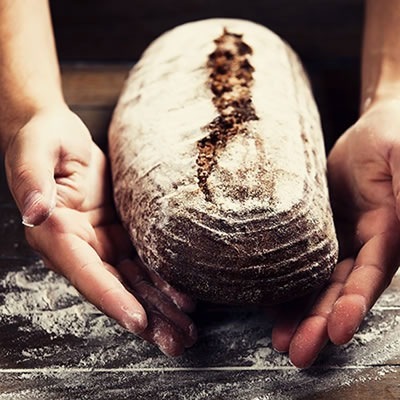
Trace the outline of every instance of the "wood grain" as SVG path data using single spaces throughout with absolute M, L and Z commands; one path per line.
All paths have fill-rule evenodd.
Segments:
M 49 291 L 68 285 L 64 279 L 48 271 L 40 263 L 23 268 L 0 269 L 0 282 L 7 283 L 0 288 L 0 380 L 0 399 L 79 399 L 103 399 L 112 394 L 115 400 L 133 398 L 171 399 L 182 398 L 205 399 L 209 398 L 230 399 L 240 394 L 240 399 L 249 400 L 261 396 L 285 399 L 323 399 L 327 400 L 342 399 L 394 399 L 399 390 L 400 354 L 387 360 L 380 357 L 379 352 L 390 344 L 383 341 L 394 337 L 399 329 L 400 292 L 387 293 L 392 302 L 389 310 L 381 300 L 369 315 L 354 340 L 344 347 L 328 345 L 312 368 L 302 372 L 290 365 L 286 355 L 274 352 L 271 346 L 271 323 L 261 310 L 250 308 L 235 309 L 201 304 L 194 317 L 199 328 L 199 341 L 195 347 L 176 359 L 166 357 L 153 347 L 123 330 L 70 290 L 68 297 L 61 292 L 53 297 Z M 18 315 L 14 310 L 9 296 L 19 296 Z M 35 304 L 35 290 L 43 291 L 45 299 Z M 380 326 L 386 326 L 380 337 L 373 333 Z M 53 321 L 52 325 L 42 321 Z M 371 334 L 375 338 L 366 340 Z M 400 282 L 400 275 L 395 280 Z
M 106 135 L 111 116 L 126 77 L 133 63 L 126 62 L 115 64 L 101 64 L 97 63 L 81 64 L 66 63 L 62 65 L 62 74 L 64 94 L 67 102 L 74 111 L 82 118 L 89 128 L 96 141 L 104 146 L 107 141 Z M 338 136 L 355 121 L 358 113 L 359 74 L 357 66 L 349 66 L 345 63 L 336 65 L 321 67 L 317 65 L 311 65 L 307 70 L 312 84 L 314 95 L 320 111 L 326 147 L 328 151 Z
M 101 109 L 105 107 L 114 107 L 117 101 L 123 85 L 130 69 L 134 64 L 126 62 L 118 64 L 103 64 L 93 63 L 87 64 L 65 63 L 61 65 L 63 91 L 66 102 L 72 107 L 89 107 L 92 109 Z
M 80 373 L 76 371 L 61 370 L 46 374 L 39 371 L 35 373 L 30 371 L 22 374 L 14 373 L 0 373 L 1 384 L 3 392 L 0 396 L 0 400 L 30 400 L 34 399 L 47 400 L 69 400 L 73 399 L 86 400 L 103 400 L 107 399 L 120 400 L 134 399 L 138 400 L 159 399 L 168 400 L 191 399 L 202 400 L 215 399 L 219 400 L 236 398 L 245 399 L 261 399 L 324 400 L 350 399 L 355 400 L 395 400 L 399 399 L 400 389 L 398 383 L 399 367 L 386 374 L 379 382 L 379 387 L 371 382 L 361 383 L 352 387 L 330 391 L 321 390 L 317 394 L 300 397 L 296 394 L 296 387 L 291 391 L 279 391 L 281 371 L 262 371 L 258 372 L 250 371 L 241 372 L 233 371 L 181 371 L 177 372 L 161 371 L 150 372 L 126 371 L 99 371 L 85 370 Z M 273 382 L 272 389 L 268 391 L 266 382 Z M 361 372 L 367 374 L 374 369 L 370 368 Z M 297 373 L 292 371 L 289 376 Z M 343 373 L 344 380 L 347 374 Z
M 100 321 L 101 314 L 91 307 L 82 306 L 85 313 L 79 314 L 67 305 L 86 304 L 78 297 L 71 296 L 68 303 L 57 301 L 49 305 L 31 303 L 29 313 L 8 312 L 0 315 L 0 400 L 78 400 L 175 399 L 252 399 L 284 398 L 275 394 L 279 391 L 291 399 L 332 400 L 342 399 L 371 400 L 391 400 L 400 398 L 400 354 L 378 364 L 362 362 L 359 351 L 371 354 L 372 360 L 380 358 L 374 343 L 361 343 L 360 339 L 353 341 L 345 348 L 328 346 L 312 370 L 298 371 L 288 363 L 287 357 L 273 352 L 270 342 L 271 321 L 256 310 L 231 310 L 223 307 L 213 308 L 206 304 L 200 304 L 194 317 L 201 328 L 199 345 L 181 359 L 168 359 L 151 346 L 121 330 L 110 320 L 102 320 L 113 335 L 93 336 L 95 324 Z M 107 125 L 122 82 L 131 63 L 95 65 L 69 64 L 63 66 L 64 85 L 69 103 L 85 120 L 104 143 Z M 29 294 L 28 290 L 18 285 L 5 285 L 7 274 L 25 273 L 32 281 L 31 287 L 38 289 L 49 273 L 36 262 L 38 256 L 26 245 L 19 214 L 6 187 L 4 171 L 1 167 L 0 175 L 0 308 L 5 302 L 7 294 Z M 327 67 L 316 66 L 311 75 L 327 128 L 334 132 L 333 126 L 344 126 L 351 121 L 351 108 L 357 109 L 356 69 L 341 63 Z M 367 338 L 371 330 L 386 327 L 400 337 L 400 327 L 392 324 L 398 320 L 400 304 L 400 278 L 396 277 L 358 334 Z M 36 321 L 48 311 L 56 320 L 62 318 L 79 318 L 88 337 L 48 334 Z M 54 289 L 62 287 L 64 280 L 54 280 Z M 65 18 L 82 18 L 68 15 L 68 3 Z M 385 336 L 381 336 L 381 344 L 387 345 Z M 99 8 L 106 7 L 105 2 L 99 1 Z M 78 2 L 73 1 L 70 6 L 78 6 Z M 195 1 L 198 6 L 205 2 Z M 348 381 L 348 386 L 339 386 Z M 287 381 L 291 388 L 284 385 Z
M 51 0 L 51 4 L 59 56 L 62 62 L 79 60 L 86 62 L 136 62 L 150 42 L 168 29 L 185 22 L 212 17 L 233 17 L 246 18 L 265 25 L 279 34 L 298 52 L 311 78 L 322 117 L 326 143 L 328 150 L 337 137 L 354 122 L 358 114 L 359 92 L 359 77 L 363 11 L 364 0 L 308 0 L 304 1 L 290 0 L 252 0 L 250 4 L 227 0 L 206 1 L 200 0 L 184 2 L 176 0 L 166 2 L 162 0 L 137 1 L 125 0 L 87 0 L 83 2 L 79 0 L 61 1 Z M 93 93 L 104 90 L 103 86 L 96 85 Z M 82 85 L 90 84 L 82 78 Z M 114 90 L 110 85 L 106 85 L 110 90 Z

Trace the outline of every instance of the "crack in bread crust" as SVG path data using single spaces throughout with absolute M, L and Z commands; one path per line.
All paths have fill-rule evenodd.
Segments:
M 247 133 L 245 122 L 259 119 L 253 106 L 250 89 L 253 82 L 254 67 L 250 64 L 248 56 L 252 54 L 252 48 L 242 40 L 242 35 L 228 32 L 225 28 L 223 34 L 215 40 L 216 50 L 209 55 L 207 65 L 210 71 L 209 84 L 214 96 L 212 100 L 219 113 L 219 115 L 205 127 L 209 134 L 197 142 L 198 154 L 196 162 L 198 166 L 197 173 L 199 187 L 204 194 L 207 201 L 212 201 L 212 195 L 207 181 L 213 169 L 217 163 L 218 154 L 225 148 L 229 139 L 236 135 Z

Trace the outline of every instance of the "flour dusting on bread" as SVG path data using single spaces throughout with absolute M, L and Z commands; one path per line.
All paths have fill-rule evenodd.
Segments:
M 233 19 L 211 19 L 182 25 L 164 34 L 150 45 L 132 71 L 116 108 L 110 129 L 109 143 L 116 207 L 143 262 L 177 288 L 197 298 L 219 303 L 238 304 L 275 304 L 304 295 L 324 284 L 328 280 L 337 258 L 337 243 L 329 200 L 326 176 L 326 162 L 320 120 L 308 81 L 298 57 L 288 45 L 267 28 L 249 21 Z
M 246 122 L 258 119 L 251 98 L 251 88 L 253 81 L 252 73 L 254 69 L 249 60 L 252 50 L 250 46 L 243 41 L 242 35 L 229 32 L 225 28 L 222 35 L 213 41 L 216 43 L 216 49 L 209 55 L 207 65 L 210 71 L 209 82 L 210 89 L 214 96 L 212 100 L 219 114 L 204 129 L 210 133 L 197 142 L 199 153 L 196 161 L 198 165 L 197 175 L 200 187 L 208 201 L 212 201 L 212 194 L 207 184 L 207 180 L 217 162 L 219 153 L 223 151 L 227 143 L 233 136 L 247 133 Z

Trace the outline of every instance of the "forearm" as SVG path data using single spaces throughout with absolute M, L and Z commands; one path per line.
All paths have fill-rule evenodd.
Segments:
M 379 100 L 392 97 L 396 97 L 400 98 L 400 0 L 366 0 L 366 11 L 362 60 L 362 82 L 361 105 L 361 112 L 365 111 L 370 105 Z
M 4 151 L 10 139 L 29 119 L 35 113 L 39 110 L 48 107 L 54 107 L 63 102 L 59 70 L 53 35 L 49 8 L 47 0 L 0 0 L 0 148 Z

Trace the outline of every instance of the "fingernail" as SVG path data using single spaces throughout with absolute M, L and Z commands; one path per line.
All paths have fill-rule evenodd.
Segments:
M 22 224 L 28 227 L 33 227 L 38 224 L 42 222 L 50 216 L 54 209 L 56 204 L 55 196 L 52 196 L 51 201 L 47 206 L 43 194 L 38 191 L 34 191 L 28 195 L 25 201 L 23 209 Z
M 190 323 L 189 330 L 189 335 L 193 340 L 197 340 L 198 336 L 197 329 L 194 323 L 192 323 L 191 325 Z
M 33 219 L 36 217 L 32 214 L 35 214 L 35 210 L 42 200 L 43 199 L 43 195 L 39 192 L 37 191 L 33 191 L 35 192 L 30 193 L 25 200 L 23 209 L 22 224 L 28 227 L 34 227 L 35 225 L 33 221 Z
M 135 334 L 139 334 L 140 333 L 146 328 L 147 324 L 146 318 L 143 314 L 136 311 L 131 311 L 125 307 L 122 307 L 124 314 L 121 318 L 120 322 L 123 327 L 129 331 Z
M 25 217 L 23 217 L 22 222 L 23 225 L 30 228 L 33 228 L 35 225 L 28 222 L 27 221 Z
M 280 350 L 273 346 L 272 345 L 273 350 L 278 353 L 281 354 L 283 354 L 287 352 L 288 351 L 282 350 Z
M 304 365 L 302 366 L 295 365 L 290 358 L 288 360 L 290 365 L 298 369 L 299 370 L 307 369 L 307 366 Z
M 306 363 L 303 363 L 299 365 L 295 365 L 291 360 L 289 357 L 289 363 L 293 366 L 300 370 L 304 370 L 308 369 L 313 365 L 317 358 L 317 356 L 315 357 Z
M 196 342 L 198 337 L 197 330 L 194 324 L 195 323 L 193 323 L 189 325 L 188 330 L 188 338 L 186 339 L 184 344 L 185 348 L 189 348 L 193 346 Z
M 292 359 L 288 358 L 288 361 L 291 366 L 298 368 L 291 360 Z

